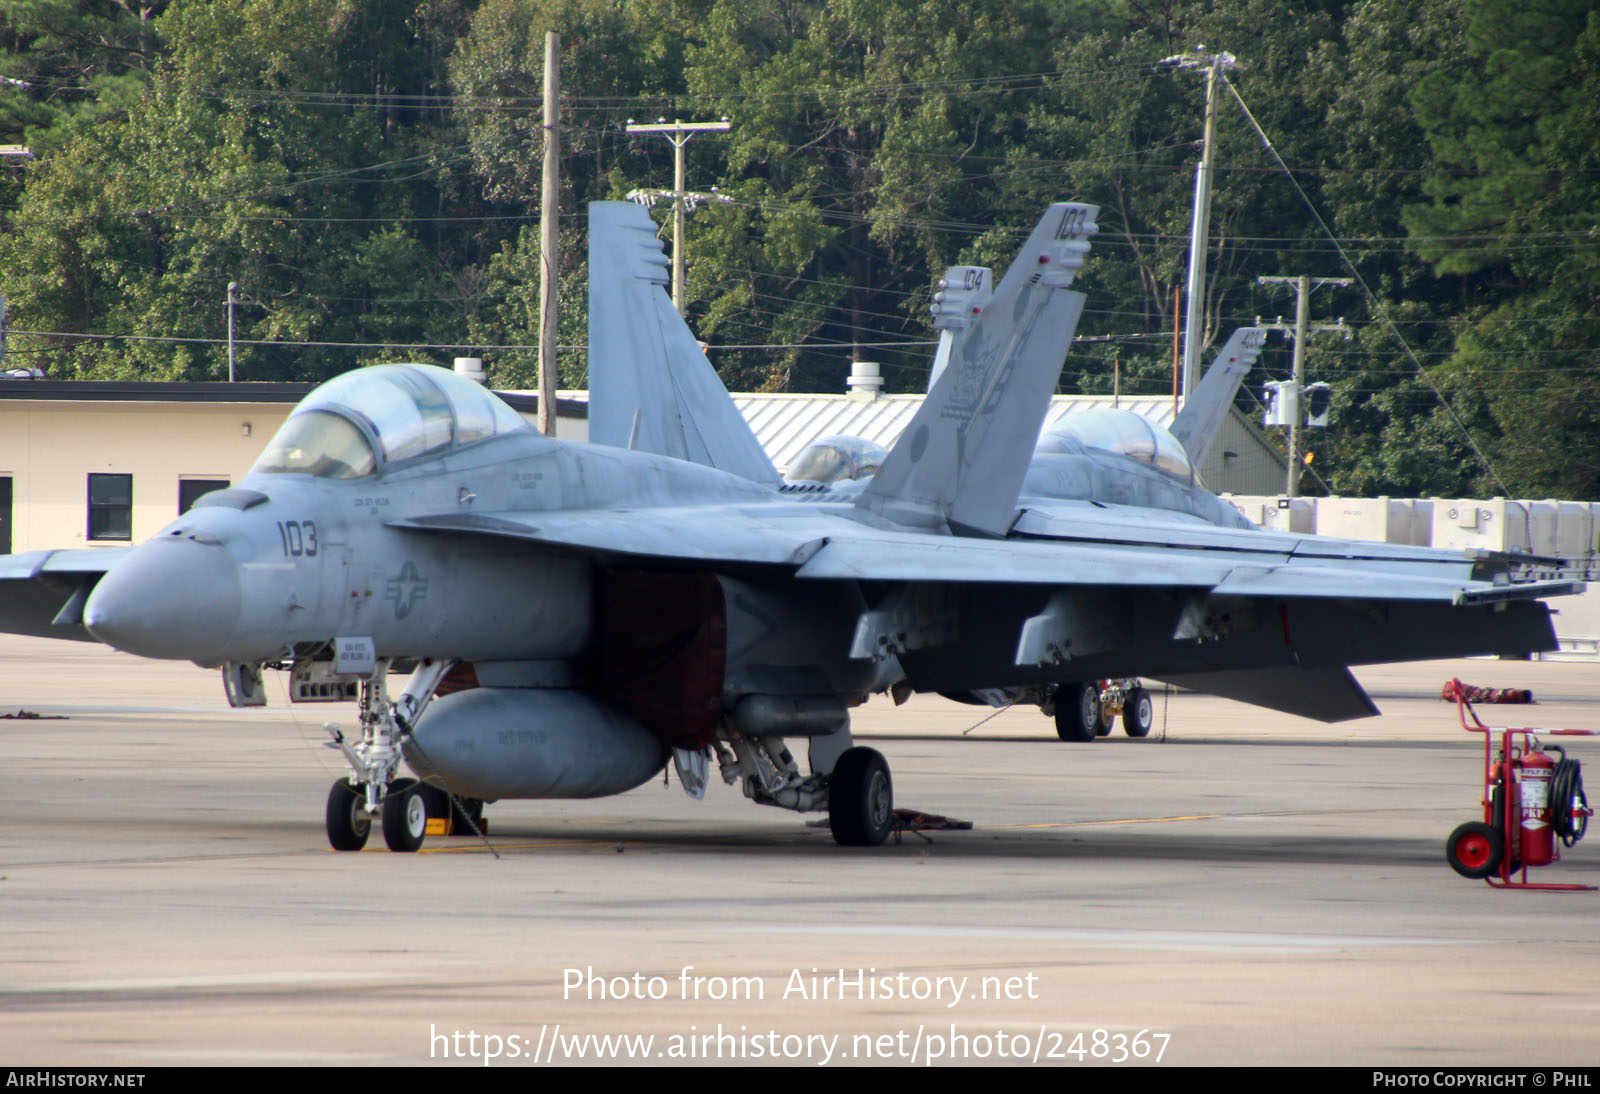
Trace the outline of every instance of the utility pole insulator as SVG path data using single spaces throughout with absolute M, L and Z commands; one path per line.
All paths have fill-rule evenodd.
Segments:
M 682 315 L 684 308 L 683 294 L 684 274 L 684 221 L 686 213 L 702 203 L 714 201 L 728 204 L 732 201 L 715 193 L 692 192 L 686 189 L 684 148 L 695 133 L 710 131 L 724 132 L 731 129 L 731 123 L 725 118 L 715 122 L 686 122 L 680 121 L 636 124 L 630 120 L 624 125 L 627 133 L 662 134 L 675 148 L 674 186 L 672 190 L 636 190 L 628 197 L 652 207 L 656 200 L 670 198 L 674 208 L 674 239 L 672 265 L 672 297 L 675 309 Z

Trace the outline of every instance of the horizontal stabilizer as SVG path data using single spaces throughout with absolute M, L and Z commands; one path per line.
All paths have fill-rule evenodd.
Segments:
M 1097 206 L 1060 203 L 1050 206 L 1007 271 L 986 308 L 955 345 L 948 366 L 856 504 L 865 509 L 899 521 L 946 527 L 958 533 L 1004 537 L 1015 519 L 1017 498 L 1084 302 L 1083 295 L 1068 290 L 1089 249 Z
M 777 472 L 663 288 L 668 283 L 667 261 L 653 221 L 643 207 L 629 202 L 598 202 L 589 206 L 589 441 L 595 443 L 657 454 L 713 467 L 758 482 L 778 485 Z
M 1347 668 L 1316 668 L 1285 667 L 1272 669 L 1228 671 L 1165 676 L 1165 682 L 1209 694 L 1324 722 L 1337 722 L 1376 715 L 1380 713 L 1363 688 Z

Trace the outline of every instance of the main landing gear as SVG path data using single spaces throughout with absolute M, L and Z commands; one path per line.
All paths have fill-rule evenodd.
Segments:
M 1123 678 L 1062 685 L 1055 694 L 1054 715 L 1059 739 L 1071 742 L 1087 742 L 1110 733 L 1119 713 L 1127 736 L 1137 738 L 1147 737 L 1154 725 L 1153 702 L 1149 692 L 1136 679 Z
M 816 748 L 813 744 L 813 773 L 804 776 L 781 738 L 773 736 L 752 736 L 724 730 L 713 743 L 724 783 L 741 785 L 745 796 L 757 803 L 803 812 L 828 811 L 830 831 L 840 846 L 879 846 L 891 835 L 895 824 L 892 781 L 887 760 L 875 749 L 849 745 L 848 727 L 834 731 L 846 736 L 837 743 L 845 746 L 828 770 L 825 763 L 818 769 Z

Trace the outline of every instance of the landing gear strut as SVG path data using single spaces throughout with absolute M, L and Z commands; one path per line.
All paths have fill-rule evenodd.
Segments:
M 359 702 L 360 740 L 352 744 L 337 728 L 331 728 L 332 746 L 341 749 L 351 770 L 350 776 L 335 783 L 330 790 L 325 817 L 329 843 L 337 851 L 355 851 L 365 847 L 374 819 L 379 819 L 387 845 L 391 851 L 409 852 L 419 850 L 426 833 L 427 809 L 421 788 L 413 778 L 395 778 L 402 756 L 400 746 L 455 661 L 424 661 L 413 674 L 403 694 L 391 701 L 387 689 L 388 661 L 379 661 L 374 672 L 361 683 Z

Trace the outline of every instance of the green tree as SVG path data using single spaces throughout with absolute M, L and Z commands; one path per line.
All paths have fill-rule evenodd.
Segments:
M 168 0 L 10 0 L 0 11 L 0 75 L 0 143 L 26 143 L 39 155 L 47 155 L 67 139 L 70 123 L 124 115 L 146 86 L 160 48 L 155 19 L 167 6 Z
M 738 386 L 795 390 L 839 390 L 848 360 L 882 359 L 892 386 L 916 389 L 926 384 L 928 349 L 901 355 L 858 343 L 928 337 L 926 306 L 931 279 L 958 259 L 965 243 L 992 226 L 993 171 L 1010 141 L 1022 140 L 1026 102 L 1040 73 L 1047 54 L 1047 20 L 1040 4 L 895 0 L 739 3 L 717 0 L 705 15 L 704 42 L 688 51 L 690 101 L 708 115 L 733 117 L 733 130 L 717 152 L 725 158 L 721 188 L 737 205 L 696 216 L 691 235 L 691 294 L 701 334 L 715 342 L 760 342 L 760 328 L 777 344 L 839 345 L 838 351 L 726 352 L 716 357 L 725 377 Z
M 1450 81 L 1432 76 L 1419 82 L 1411 98 L 1433 158 L 1421 201 L 1406 207 L 1405 218 L 1417 254 L 1458 287 L 1464 320 L 1446 369 L 1485 398 L 1488 422 L 1485 445 L 1506 489 L 1519 493 L 1555 492 L 1579 498 L 1600 495 L 1600 463 L 1595 454 L 1596 425 L 1600 423 L 1600 264 L 1594 229 L 1600 220 L 1600 56 L 1600 14 L 1588 0 L 1541 0 L 1537 3 L 1475 0 L 1466 5 L 1466 78 Z
M 425 87 L 398 81 L 428 78 L 427 51 L 413 30 L 419 21 L 438 18 L 440 5 L 418 2 L 410 10 L 317 0 L 259 0 L 250 4 L 177 6 L 160 21 L 170 48 L 144 96 L 123 124 L 85 124 L 32 177 L 0 250 L 18 325 L 50 331 L 119 334 L 124 340 L 17 345 L 57 375 L 200 379 L 223 375 L 226 354 L 219 346 L 139 339 L 216 339 L 224 332 L 224 286 L 234 280 L 243 288 L 239 338 L 275 342 L 464 341 L 465 321 L 438 238 L 422 238 L 410 225 L 439 209 L 439 166 L 428 139 L 442 114 L 412 107 Z M 363 359 L 358 349 L 247 345 L 240 353 L 240 375 L 252 379 L 321 378 Z

